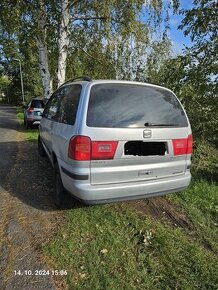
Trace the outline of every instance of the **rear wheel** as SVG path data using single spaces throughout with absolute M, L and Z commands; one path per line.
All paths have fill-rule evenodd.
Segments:
M 62 206 L 65 194 L 66 193 L 62 183 L 61 177 L 58 165 L 56 162 L 54 169 L 54 183 L 55 187 L 54 192 L 54 202 L 57 208 L 60 208 Z
M 45 157 L 46 156 L 46 152 L 41 141 L 40 134 L 38 137 L 38 152 L 40 156 Z
M 31 127 L 31 123 L 26 120 L 25 123 L 25 128 L 28 129 Z

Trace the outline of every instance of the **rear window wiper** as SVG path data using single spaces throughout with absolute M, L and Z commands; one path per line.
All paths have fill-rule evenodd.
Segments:
M 168 124 L 170 123 L 166 124 L 163 124 L 159 123 L 161 124 L 155 123 L 151 123 L 147 122 L 143 124 L 145 125 L 143 126 L 148 127 L 156 127 L 154 126 L 158 127 L 161 126 L 159 127 L 165 126 L 163 127 L 168 127 L 169 125 L 169 127 L 173 126 L 177 126 L 177 127 L 180 125 L 176 124 Z

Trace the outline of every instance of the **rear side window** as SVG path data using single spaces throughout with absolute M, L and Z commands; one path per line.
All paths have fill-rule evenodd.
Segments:
M 106 84 L 95 84 L 91 89 L 87 117 L 87 126 L 93 127 L 122 128 L 138 128 L 148 126 L 162 126 L 183 127 L 188 126 L 187 118 L 180 104 L 177 99 L 172 93 L 165 89 L 138 85 L 134 85 L 110 83 L 110 84 L 104 83 Z
M 67 124 L 74 125 L 80 97 L 81 91 L 82 86 L 77 84 L 73 84 L 75 85 L 69 85 L 64 88 L 64 93 L 61 99 L 60 106 L 58 114 L 58 121 Z
M 31 105 L 32 108 L 44 108 L 44 104 L 43 100 L 32 100 Z
M 43 117 L 45 117 L 49 119 L 56 120 L 57 120 L 58 116 L 58 111 L 60 100 L 62 96 L 64 93 L 64 88 L 61 88 L 55 92 L 47 103 L 44 110 L 43 115 Z

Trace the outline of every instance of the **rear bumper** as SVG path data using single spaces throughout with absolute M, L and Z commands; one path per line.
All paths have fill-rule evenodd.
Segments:
M 64 185 L 69 192 L 76 198 L 87 204 L 93 204 L 106 203 L 110 202 L 119 201 L 141 199 L 157 196 L 164 195 L 168 193 L 178 192 L 184 190 L 190 184 L 191 176 L 190 172 L 186 172 L 186 174 L 178 176 L 171 178 L 166 178 L 141 182 L 132 182 L 115 184 L 99 185 L 91 185 L 84 181 L 74 180 L 71 177 L 71 181 L 69 185 L 69 177 L 64 176 L 62 179 Z M 65 186 L 65 177 L 68 179 L 67 186 Z
M 39 125 L 40 124 L 40 120 L 36 120 L 32 122 L 32 125 Z
M 41 120 L 41 117 L 36 119 L 34 118 L 29 118 L 31 117 L 28 118 L 27 116 L 27 121 L 33 125 L 39 125 Z
M 86 204 L 101 204 L 117 202 L 127 201 L 144 199 L 152 197 L 155 197 L 165 195 L 169 193 L 178 192 L 185 190 L 188 187 L 184 187 L 182 188 L 178 188 L 172 191 L 173 190 L 157 192 L 153 193 L 137 195 L 131 195 L 127 196 L 117 197 L 102 199 L 89 200 L 78 198 L 80 197 L 73 195 L 72 193 L 73 197 Z

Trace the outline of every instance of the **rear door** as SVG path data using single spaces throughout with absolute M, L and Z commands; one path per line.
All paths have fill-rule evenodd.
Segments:
M 62 161 L 69 162 L 68 155 L 69 139 L 74 135 L 76 130 L 75 125 L 76 116 L 82 88 L 81 84 L 70 84 L 63 87 L 61 94 L 60 104 L 58 110 L 56 121 L 53 125 L 51 133 L 52 135 L 53 150 L 54 150 L 56 154 Z
M 190 127 L 184 111 L 181 105 L 173 93 L 161 87 L 119 83 L 100 83 L 92 86 L 90 93 L 87 116 L 87 135 L 92 139 L 91 182 L 93 185 L 102 184 L 139 181 L 154 180 L 171 177 L 178 175 L 184 174 L 186 169 L 186 164 L 188 137 L 191 133 Z
M 40 132 L 40 136 L 49 154 L 51 155 L 52 149 L 52 131 L 54 124 L 54 122 L 56 122 L 58 115 L 58 111 L 60 100 L 62 93 L 62 89 L 59 89 L 52 95 L 46 106 L 42 116 L 42 119 L 39 126 Z

